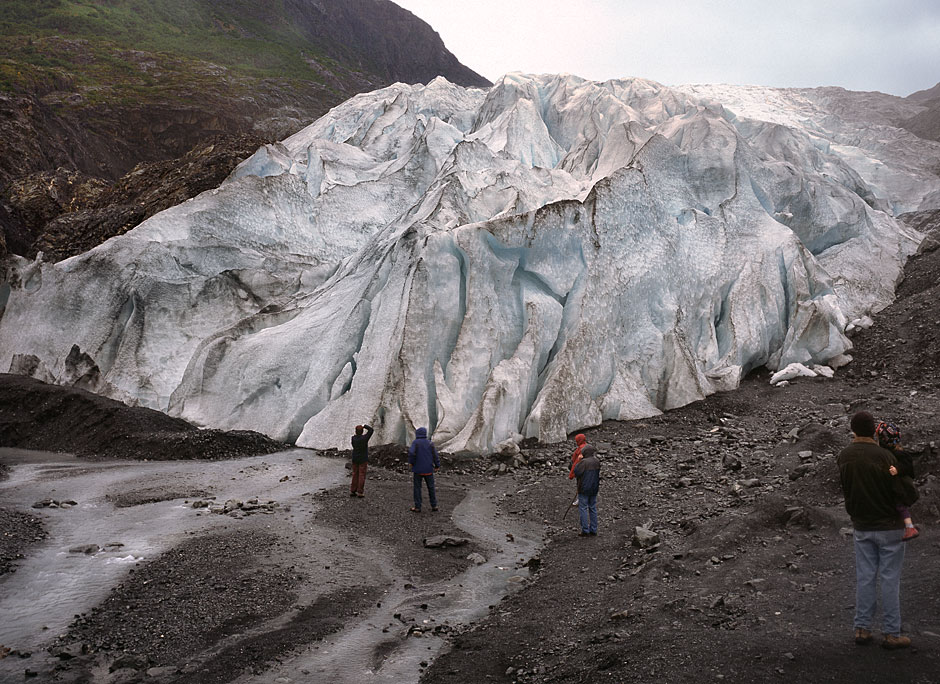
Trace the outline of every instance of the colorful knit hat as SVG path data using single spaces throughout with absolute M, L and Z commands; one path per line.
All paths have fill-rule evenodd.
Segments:
M 882 421 L 876 427 L 875 435 L 880 445 L 884 448 L 896 448 L 901 443 L 901 434 L 899 428 L 895 425 L 889 422 Z

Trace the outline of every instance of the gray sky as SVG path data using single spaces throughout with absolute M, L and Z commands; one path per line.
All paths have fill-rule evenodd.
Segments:
M 940 0 L 392 0 L 431 24 L 460 61 L 492 81 L 510 70 L 531 73 L 571 73 L 594 80 L 639 76 L 671 85 L 687 83 L 727 83 L 793 87 L 835 85 L 854 90 L 878 90 L 903 96 L 940 83 Z

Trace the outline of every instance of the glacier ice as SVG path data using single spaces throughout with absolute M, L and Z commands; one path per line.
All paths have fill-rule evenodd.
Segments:
M 828 377 L 832 377 L 833 371 L 829 366 L 814 365 L 813 368 L 809 368 L 801 363 L 794 362 L 773 374 L 770 380 L 770 384 L 775 385 L 801 377 L 816 377 L 821 376 Z
M 553 441 L 601 420 L 646 417 L 734 387 L 751 368 L 845 363 L 847 324 L 889 304 L 904 261 L 921 237 L 895 220 L 891 213 L 940 196 L 940 178 L 910 161 L 914 144 L 880 146 L 863 126 L 826 107 L 836 99 L 799 92 L 729 86 L 669 88 L 641 78 L 597 83 L 573 77 L 509 74 L 489 90 L 460 88 L 440 78 L 425 86 L 397 85 L 353 98 L 283 142 L 262 147 L 216 189 L 152 217 L 128 233 L 60 264 L 9 258 L 0 290 L 0 367 L 72 383 L 215 427 L 252 429 L 305 446 L 346 448 L 353 424 L 374 425 L 379 442 L 407 442 L 416 426 L 428 425 L 442 449 L 486 452 L 519 435 Z M 923 157 L 940 159 L 940 146 L 921 140 Z

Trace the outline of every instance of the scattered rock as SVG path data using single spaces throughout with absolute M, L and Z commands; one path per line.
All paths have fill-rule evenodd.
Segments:
M 512 460 L 515 457 L 520 454 L 520 449 L 517 443 L 511 439 L 508 439 L 496 445 L 493 456 L 499 460 L 504 462 Z
M 109 667 L 109 671 L 113 673 L 118 670 L 123 669 L 142 670 L 147 668 L 148 664 L 145 658 L 135 655 L 128 654 L 117 658 Z
M 77 505 L 77 502 L 70 500 L 65 500 L 61 501 L 52 499 L 46 499 L 35 502 L 32 506 L 32 508 L 69 508 Z
M 813 464 L 804 463 L 804 464 L 799 465 L 789 472 L 789 478 L 792 482 L 804 476 L 813 470 Z
M 637 526 L 634 531 L 632 542 L 633 546 L 646 549 L 660 543 L 660 538 L 657 533 L 645 527 Z
M 469 539 L 465 538 L 449 536 L 450 535 L 439 535 L 423 539 L 423 543 L 426 548 L 436 548 L 461 546 L 469 543 Z
M 96 544 L 86 544 L 69 548 L 69 553 L 78 554 L 93 555 L 97 553 L 102 549 Z
M 69 660 L 78 657 L 87 653 L 88 651 L 87 645 L 82 642 L 73 642 L 68 644 L 51 647 L 48 651 L 52 656 L 63 660 Z

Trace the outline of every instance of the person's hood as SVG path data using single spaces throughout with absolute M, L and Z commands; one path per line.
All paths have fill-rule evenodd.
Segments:
M 586 438 L 584 434 L 577 434 L 575 437 L 575 442 L 579 445 L 584 445 L 586 442 Z
M 416 438 L 427 438 L 427 429 L 424 427 L 419 427 L 416 431 Z

